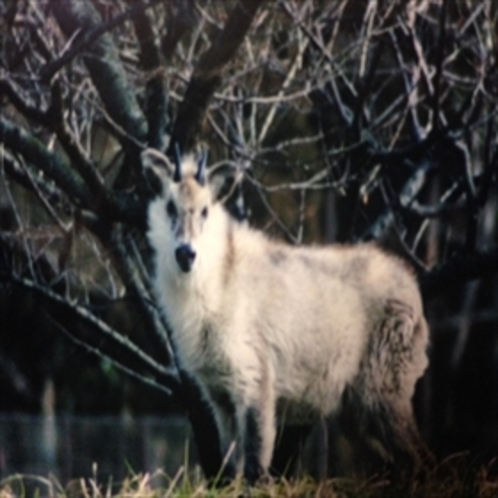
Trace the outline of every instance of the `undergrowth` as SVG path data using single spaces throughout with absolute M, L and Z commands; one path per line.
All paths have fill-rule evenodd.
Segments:
M 475 467 L 463 456 L 454 456 L 441 464 L 430 472 L 423 481 L 415 481 L 403 484 L 390 482 L 386 477 L 376 476 L 368 479 L 352 478 L 335 478 L 317 482 L 308 477 L 292 480 L 275 480 L 250 487 L 241 479 L 237 479 L 228 485 L 223 487 L 208 483 L 202 477 L 198 468 L 188 472 L 183 465 L 174 476 L 168 476 L 159 470 L 153 474 L 132 474 L 121 483 L 109 482 L 99 482 L 95 466 L 92 478 L 74 479 L 66 484 L 62 484 L 53 476 L 13 475 L 0 481 L 0 498 L 163 498 L 205 497 L 212 498 L 228 498 L 245 496 L 254 497 L 297 498 L 301 497 L 336 498 L 469 498 L 477 497 L 492 498 L 498 497 L 498 478 L 495 461 L 483 466 Z

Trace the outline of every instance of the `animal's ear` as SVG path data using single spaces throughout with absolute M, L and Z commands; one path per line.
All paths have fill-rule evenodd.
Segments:
M 241 172 L 234 164 L 224 163 L 208 169 L 208 182 L 213 193 L 213 198 L 216 200 L 224 201 L 230 196 L 241 177 Z
M 155 194 L 161 194 L 163 190 L 163 185 L 165 180 L 169 180 L 173 174 L 174 167 L 166 156 L 160 152 L 156 150 L 148 148 L 141 153 L 141 158 L 144 176 L 148 185 Z

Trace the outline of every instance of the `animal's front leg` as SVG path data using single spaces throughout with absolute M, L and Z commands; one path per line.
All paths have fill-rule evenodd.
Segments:
M 221 453 L 223 461 L 223 468 L 221 469 L 223 478 L 232 479 L 240 469 L 238 468 L 237 447 L 235 446 L 238 432 L 237 428 L 236 411 L 235 405 L 230 396 L 227 392 L 219 390 L 211 390 L 210 395 L 213 412 L 217 427 Z
M 244 476 L 250 483 L 254 483 L 262 476 L 268 474 L 272 456 L 276 431 L 275 428 L 275 409 L 273 401 L 270 398 L 241 407 L 237 415 L 238 423 L 240 428 L 239 432 L 244 456 Z

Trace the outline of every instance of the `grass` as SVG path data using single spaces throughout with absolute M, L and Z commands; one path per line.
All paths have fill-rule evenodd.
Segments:
M 98 482 L 96 467 L 91 478 L 73 480 L 63 486 L 54 476 L 47 477 L 23 475 L 14 475 L 0 481 L 0 498 L 173 498 L 196 497 L 219 498 L 229 498 L 241 496 L 287 498 L 301 497 L 332 498 L 470 498 L 476 497 L 491 498 L 498 497 L 498 476 L 496 472 L 496 462 L 475 468 L 464 456 L 459 455 L 448 459 L 431 472 L 423 482 L 412 482 L 404 485 L 392 483 L 387 479 L 379 476 L 367 479 L 353 478 L 333 478 L 319 483 L 309 478 L 303 478 L 296 480 L 277 480 L 249 488 L 241 478 L 224 487 L 209 485 L 202 477 L 198 468 L 188 472 L 183 465 L 174 476 L 167 476 L 161 471 L 151 474 L 133 474 L 119 484 L 110 481 L 106 483 Z

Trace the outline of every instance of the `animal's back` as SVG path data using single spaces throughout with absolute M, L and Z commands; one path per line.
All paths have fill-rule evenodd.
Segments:
M 245 333 L 264 342 L 275 381 L 276 397 L 291 411 L 297 407 L 328 414 L 339 406 L 342 395 L 347 386 L 365 382 L 365 365 L 373 349 L 383 344 L 382 328 L 386 322 L 400 317 L 411 321 L 390 334 L 390 341 L 397 344 L 396 335 L 409 334 L 400 338 L 405 346 L 412 349 L 414 363 L 406 366 L 409 383 L 414 384 L 427 365 L 425 353 L 427 338 L 426 328 L 418 333 L 419 322 L 424 324 L 420 296 L 412 273 L 403 262 L 372 245 L 307 247 L 291 247 L 261 237 L 254 245 L 252 255 L 250 242 L 239 249 L 245 254 L 239 261 L 243 269 L 238 270 L 244 274 L 244 300 L 249 302 L 247 321 L 252 328 Z M 387 344 L 384 345 L 386 355 L 400 355 Z M 421 336 L 416 340 L 411 337 L 417 333 Z

